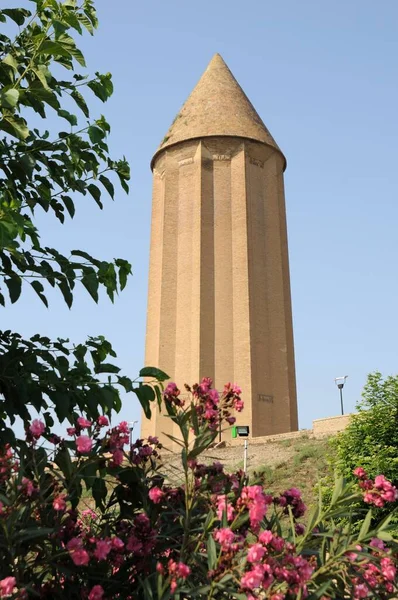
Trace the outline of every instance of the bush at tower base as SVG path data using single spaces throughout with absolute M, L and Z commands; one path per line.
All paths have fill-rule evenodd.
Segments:
M 210 379 L 205 380 L 189 389 L 191 401 L 183 403 L 176 385 L 168 384 L 161 405 L 178 427 L 180 434 L 182 485 L 174 487 L 166 480 L 160 455 L 162 449 L 156 438 L 136 441 L 130 451 L 127 423 L 111 427 L 105 415 L 94 421 L 80 416 L 62 439 L 52 434 L 40 419 L 34 420 L 27 429 L 26 440 L 17 447 L 3 447 L 1 452 L 0 537 L 0 598 L 28 599 L 33 598 L 112 600 L 187 598 L 268 598 L 275 600 L 309 598 L 392 598 L 397 594 L 396 579 L 397 546 L 389 531 L 390 514 L 376 529 L 371 529 L 372 504 L 388 504 L 396 498 L 397 490 L 382 475 L 370 481 L 362 469 L 356 471 L 358 481 L 346 485 L 338 479 L 330 506 L 324 509 L 321 502 L 308 515 L 299 491 L 294 485 L 277 497 L 268 494 L 265 486 L 250 480 L 241 472 L 227 474 L 221 464 L 202 465 L 200 456 L 217 439 L 219 414 L 230 423 L 233 419 L 233 412 L 242 408 L 239 387 L 228 384 L 220 395 L 212 388 Z M 360 516 L 355 511 L 361 511 L 362 524 L 359 532 L 351 530 L 350 519 Z M 370 506 L 366 513 L 355 507 L 363 495 Z M 346 524 L 342 529 L 337 524 L 343 517 Z

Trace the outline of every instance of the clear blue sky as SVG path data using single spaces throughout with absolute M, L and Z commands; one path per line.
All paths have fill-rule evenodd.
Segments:
M 13 328 L 26 336 L 38 332 L 83 341 L 87 335 L 105 334 L 113 343 L 124 371 L 134 377 L 143 366 L 151 204 L 150 159 L 173 119 L 215 52 L 221 53 L 287 157 L 286 188 L 300 427 L 310 427 L 312 419 L 339 414 L 339 400 L 333 377 L 349 374 L 344 394 L 347 411 L 353 409 L 369 371 L 379 369 L 385 374 L 397 373 L 398 307 L 398 186 L 397 182 L 398 98 L 398 3 L 394 0 L 359 0 L 324 2 L 313 0 L 254 1 L 247 3 L 235 0 L 203 0 L 199 4 L 178 0 L 141 2 L 96 0 L 101 26 L 95 37 L 85 37 L 80 44 L 91 71 L 113 72 L 116 93 L 105 106 L 94 103 L 98 115 L 103 111 L 112 125 L 110 144 L 115 155 L 126 155 L 132 167 L 131 195 L 127 198 L 120 190 L 114 204 L 109 201 L 102 213 L 90 199 L 80 199 L 75 219 L 64 226 L 41 217 L 43 243 L 64 249 L 81 248 L 102 258 L 125 257 L 133 263 L 134 277 L 113 306 L 105 297 L 97 307 L 84 292 L 78 294 L 71 312 L 56 295 L 48 311 L 29 290 L 16 306 L 1 311 L 1 328 Z M 131 395 L 125 399 L 121 417 L 131 420 L 139 418 L 139 405 Z M 6 6 L 20 6 L 24 1 L 10 0 Z

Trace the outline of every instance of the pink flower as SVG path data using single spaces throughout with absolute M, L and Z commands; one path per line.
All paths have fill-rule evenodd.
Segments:
M 253 563 L 260 562 L 263 557 L 265 553 L 265 549 L 262 545 L 257 543 L 251 546 L 247 554 L 247 561 Z
M 164 496 L 164 492 L 158 487 L 155 486 L 149 490 L 149 496 L 150 500 L 156 504 L 160 503 Z
M 109 421 L 107 417 L 105 416 L 99 416 L 97 420 L 97 424 L 102 427 L 104 426 L 108 426 L 109 425 Z
M 91 451 L 93 443 L 91 438 L 89 436 L 85 435 L 80 435 L 76 440 L 77 451 L 81 453 L 88 453 Z
M 264 565 L 255 565 L 252 570 L 248 571 L 244 575 L 241 579 L 241 588 L 246 589 L 252 590 L 258 588 L 261 584 L 263 579 L 264 573 Z
M 386 546 L 384 542 L 381 539 L 377 538 L 372 538 L 372 539 L 369 545 L 372 547 L 377 548 L 381 550 L 385 550 Z
M 29 430 L 33 437 L 37 439 L 44 433 L 45 429 L 45 424 L 41 421 L 38 419 L 34 419 L 29 428 Z
M 72 427 L 67 428 L 66 430 L 68 434 L 68 435 L 72 436 L 76 434 L 76 428 Z
M 96 548 L 94 552 L 94 556 L 100 561 L 102 560 L 106 560 L 107 557 L 111 549 L 111 545 L 109 541 L 105 540 L 97 540 L 96 544 Z
M 168 563 L 168 566 L 169 574 L 183 579 L 187 578 L 191 572 L 191 568 L 182 562 L 178 562 L 178 563 L 171 559 L 170 559 Z
M 78 417 L 77 421 L 78 425 L 82 428 L 87 428 L 91 426 L 92 424 L 92 422 L 83 417 Z
M 94 520 L 97 519 L 97 514 L 92 510 L 90 509 L 86 509 L 82 511 L 82 517 L 86 519 L 90 519 Z
M 118 449 L 117 449 L 113 451 L 112 456 L 112 466 L 119 466 L 123 463 L 124 455 L 122 450 Z
M 91 590 L 88 597 L 88 600 L 101 600 L 103 599 L 104 591 L 101 585 L 95 585 Z
M 354 586 L 354 598 L 358 599 L 362 599 L 367 597 L 368 595 L 369 589 L 367 585 L 363 583 L 360 583 Z
M 383 558 L 381 561 L 381 566 L 382 572 L 385 578 L 390 581 L 394 582 L 395 580 L 397 570 L 392 561 L 390 558 Z
M 244 406 L 244 402 L 240 399 L 238 400 L 236 400 L 234 404 L 234 407 L 237 412 L 241 412 L 243 410 Z
M 31 497 L 35 491 L 35 487 L 33 482 L 27 478 L 23 477 L 22 480 L 22 485 L 17 488 L 21 490 L 21 491 L 29 497 Z
M 11 596 L 13 593 L 13 591 L 16 586 L 16 581 L 15 577 L 7 577 L 1 580 L 0 581 L 0 598 L 5 598 Z
M 113 549 L 118 550 L 122 550 L 124 547 L 124 543 L 120 538 L 115 536 L 115 537 L 112 538 L 111 543 Z
M 209 397 L 212 401 L 214 404 L 218 404 L 219 400 L 219 394 L 217 390 L 213 389 L 212 388 L 209 392 Z
M 366 479 L 367 477 L 367 475 L 365 471 L 362 467 L 357 467 L 357 468 L 353 470 L 353 474 L 360 479 Z
M 122 421 L 119 425 L 119 431 L 122 433 L 129 434 L 129 429 L 127 421 Z
M 217 531 L 216 531 L 214 535 L 215 539 L 219 542 L 223 550 L 228 550 L 235 539 L 235 535 L 231 529 L 227 528 L 223 528 Z
M 260 542 L 265 545 L 270 543 L 273 539 L 274 536 L 273 535 L 271 531 L 267 530 L 265 530 L 260 534 L 259 539 Z
M 63 512 L 66 510 L 65 494 L 60 494 L 54 498 L 53 505 L 53 507 L 56 511 Z
M 178 563 L 177 573 L 178 577 L 185 579 L 190 575 L 191 571 L 190 567 L 185 564 L 181 562 Z
M 89 556 L 86 550 L 82 549 L 77 549 L 71 553 L 71 556 L 72 560 L 76 566 L 86 566 L 89 562 Z
M 148 436 L 148 440 L 147 438 L 148 444 L 157 445 L 159 444 L 159 440 L 158 437 L 152 436 Z
M 226 512 L 227 521 L 229 522 L 233 520 L 235 514 L 235 510 L 231 503 L 227 501 L 227 495 L 219 495 L 216 500 L 217 504 L 217 516 L 219 520 L 222 520 L 224 512 Z
M 251 525 L 254 529 L 258 528 L 266 513 L 268 505 L 272 503 L 272 497 L 264 494 L 262 487 L 258 485 L 253 486 L 245 486 L 242 490 L 241 497 L 238 501 L 240 505 L 246 505 L 249 510 L 249 516 Z

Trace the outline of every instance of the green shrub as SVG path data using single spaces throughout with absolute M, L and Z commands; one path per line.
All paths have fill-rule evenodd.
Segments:
M 362 394 L 362 399 L 357 405 L 357 413 L 353 415 L 347 428 L 329 441 L 331 450 L 329 459 L 332 469 L 349 481 L 354 479 L 353 470 L 358 466 L 364 467 L 369 477 L 373 477 L 380 473 L 384 473 L 386 477 L 396 485 L 398 481 L 398 375 L 383 378 L 381 372 L 376 372 L 369 375 Z M 331 477 L 325 477 L 322 482 L 322 487 L 327 496 L 331 486 Z M 376 521 L 384 517 L 385 509 L 377 509 L 374 516 Z M 394 518 L 398 528 L 398 517 Z

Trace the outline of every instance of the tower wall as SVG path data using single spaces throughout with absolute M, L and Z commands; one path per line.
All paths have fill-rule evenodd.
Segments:
M 167 372 L 182 390 L 184 383 L 194 383 L 204 376 L 212 376 L 218 389 L 229 381 L 238 383 L 242 387 L 245 410 L 236 416 L 238 424 L 249 424 L 253 437 L 297 430 L 297 414 L 292 324 L 283 177 L 284 160 L 279 151 L 265 144 L 234 137 L 219 136 L 181 142 L 164 150 L 155 157 L 146 350 L 146 364 L 158 367 Z M 158 435 L 166 445 L 170 445 L 163 433 L 175 434 L 170 420 L 157 412 L 149 423 L 143 416 L 142 435 Z

